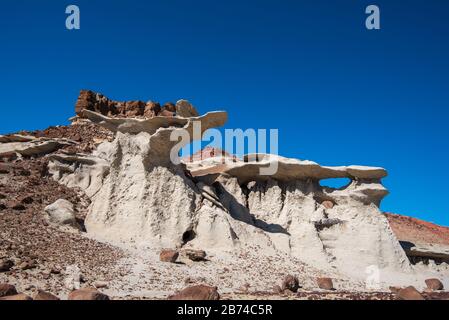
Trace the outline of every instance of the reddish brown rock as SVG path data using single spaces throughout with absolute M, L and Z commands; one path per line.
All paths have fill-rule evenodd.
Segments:
M 5 272 L 9 271 L 14 265 L 14 262 L 10 260 L 0 260 L 0 272 Z
M 205 251 L 201 250 L 197 250 L 188 249 L 184 250 L 185 255 L 191 260 L 196 262 L 203 261 L 205 260 L 206 256 L 207 255 Z
M 175 250 L 167 249 L 165 249 L 160 252 L 160 261 L 165 262 L 175 263 L 179 255 L 179 253 Z
M 0 163 L 0 174 L 6 174 L 10 172 L 10 166 L 8 164 L 4 163 Z
M 10 295 L 12 296 L 7 296 L 0 298 L 0 300 L 4 300 L 21 301 L 33 300 L 32 298 L 25 294 L 21 293 L 22 294 Z
M 167 103 L 163 105 L 162 110 L 163 111 L 168 111 L 174 113 L 176 112 L 176 108 L 175 104 L 171 103 Z
M 161 111 L 161 107 L 159 103 L 150 101 L 145 105 L 144 116 L 147 118 L 151 118 L 157 116 L 158 116 Z
M 323 277 L 324 278 L 317 278 L 316 280 L 317 284 L 320 289 L 329 290 L 334 290 L 333 282 L 331 278 L 327 278 Z
M 323 201 L 322 204 L 326 209 L 332 209 L 334 207 L 334 203 L 332 201 L 326 200 L 327 201 Z
M 60 300 L 58 297 L 48 292 L 42 290 L 38 290 L 38 291 L 34 297 L 34 300 L 45 301 L 49 301 Z
M 442 282 L 438 279 L 426 279 L 425 282 L 427 286 L 428 289 L 434 291 L 444 290 L 444 287 Z
M 217 287 L 213 287 L 204 285 L 198 285 L 194 286 L 188 287 L 181 291 L 176 294 L 169 297 L 168 300 L 219 300 L 220 296 L 217 290 Z
M 421 293 L 417 291 L 415 287 L 411 286 L 410 286 L 399 290 L 399 292 L 397 294 L 400 300 L 425 300 Z
M 297 277 L 290 275 L 289 275 L 284 278 L 284 279 L 281 286 L 282 291 L 289 290 L 293 292 L 297 292 L 299 288 L 299 281 Z
M 143 116 L 144 114 L 146 104 L 144 102 L 140 101 L 131 101 L 125 103 L 124 112 L 124 114 L 123 115 L 127 117 L 134 117 Z
M 68 297 L 68 300 L 109 300 L 108 296 L 98 291 L 97 289 L 93 288 L 85 288 L 77 290 L 71 292 Z
M 11 296 L 11 295 L 15 295 L 17 294 L 17 290 L 16 290 L 15 286 L 8 284 L 0 284 L 0 297 Z

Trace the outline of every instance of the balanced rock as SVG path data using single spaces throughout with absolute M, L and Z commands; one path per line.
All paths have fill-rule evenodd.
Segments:
M 424 298 L 419 291 L 417 291 L 415 287 L 411 286 L 410 286 L 399 290 L 399 292 L 397 294 L 400 299 L 403 300 L 425 300 Z
M 299 288 L 299 281 L 297 277 L 290 275 L 289 275 L 284 278 L 284 279 L 281 286 L 281 290 L 284 291 L 289 290 L 293 292 L 297 292 Z
M 77 290 L 71 292 L 68 297 L 68 300 L 109 300 L 108 296 L 98 291 L 97 289 L 93 288 L 85 288 Z
M 8 296 L 15 295 L 17 294 L 17 290 L 16 290 L 15 286 L 8 284 L 7 284 L 3 283 L 5 284 L 0 284 L 0 297 L 3 297 Z
M 217 287 L 213 287 L 205 285 L 198 285 L 194 286 L 188 287 L 181 291 L 176 294 L 169 297 L 168 300 L 219 300 L 220 296 L 218 292 Z
M 325 278 L 318 278 L 316 279 L 318 287 L 321 289 L 326 290 L 334 290 L 333 282 L 331 278 L 327 278 L 323 277 Z
M 175 250 L 167 249 L 165 249 L 160 252 L 160 261 L 165 262 L 175 263 L 179 255 L 179 253 Z
M 426 279 L 425 282 L 427 286 L 428 289 L 432 291 L 444 290 L 444 286 L 442 282 L 438 279 L 432 278 L 434 279 Z

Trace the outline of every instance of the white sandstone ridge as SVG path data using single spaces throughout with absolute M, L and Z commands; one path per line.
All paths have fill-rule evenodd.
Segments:
M 226 112 L 212 112 L 203 116 L 185 117 L 153 117 L 148 119 L 112 118 L 84 109 L 82 116 L 116 133 L 114 142 L 103 142 L 92 155 L 74 155 L 60 154 L 51 156 L 49 171 L 57 181 L 68 186 L 82 188 L 92 201 L 85 223 L 87 232 L 96 238 L 122 244 L 139 244 L 156 249 L 171 247 L 194 247 L 206 250 L 234 252 L 249 248 L 261 255 L 286 255 L 326 271 L 334 271 L 363 280 L 373 264 L 381 270 L 404 272 L 412 271 L 405 254 L 378 207 L 381 200 L 388 193 L 380 181 L 388 173 L 381 168 L 355 166 L 341 167 L 325 167 L 313 162 L 268 155 L 248 155 L 244 159 L 230 162 L 213 158 L 175 166 L 170 160 L 170 150 L 176 142 L 169 141 L 170 134 L 177 130 L 185 129 L 192 133 L 193 121 L 200 121 L 203 133 L 206 129 L 224 125 L 227 118 Z M 348 177 L 352 181 L 345 187 L 338 189 L 320 186 L 320 179 Z M 261 175 L 259 170 L 274 161 L 278 162 L 278 171 L 270 176 Z M 182 114 L 181 107 L 195 110 L 184 100 L 176 105 Z

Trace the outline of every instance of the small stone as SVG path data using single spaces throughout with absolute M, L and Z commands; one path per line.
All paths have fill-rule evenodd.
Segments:
M 282 291 L 289 290 L 293 292 L 297 292 L 299 288 L 299 281 L 297 277 L 290 275 L 289 275 L 284 278 L 284 279 L 281 286 Z
M 10 269 L 14 266 L 14 262 L 10 260 L 0 260 L 0 272 L 6 272 L 10 271 Z
M 334 203 L 332 201 L 326 200 L 327 201 L 323 201 L 322 204 L 326 209 L 332 209 L 334 207 Z
M 36 262 L 33 260 L 28 260 L 30 261 L 25 261 L 20 264 L 19 267 L 22 270 L 28 270 L 36 268 L 37 266 Z
M 185 250 L 184 251 L 185 255 L 191 260 L 196 262 L 203 261 L 205 260 L 206 256 L 206 252 L 202 250 L 197 250 L 187 249 Z
M 442 282 L 438 279 L 434 278 L 432 279 L 426 279 L 425 282 L 429 290 L 434 291 L 444 290 L 444 286 Z
M 34 297 L 34 300 L 47 301 L 61 300 L 58 297 L 48 292 L 42 290 L 38 290 L 38 291 Z
M 167 249 L 165 249 L 160 252 L 160 261 L 165 262 L 175 263 L 179 255 L 179 253 L 175 250 Z
M 173 295 L 168 298 L 170 300 L 219 300 L 220 296 L 218 292 L 217 287 L 213 287 L 205 285 L 199 285 L 195 286 L 188 287 L 177 293 Z
M 85 289 L 81 289 L 73 291 L 69 294 L 68 299 L 69 300 L 109 300 L 108 296 L 98 291 L 97 289 L 93 288 L 83 288 Z
M 0 297 L 11 296 L 11 295 L 15 295 L 17 294 L 17 290 L 16 290 L 15 286 L 8 284 L 0 284 Z
M 402 300 L 425 300 L 421 293 L 417 291 L 415 287 L 411 286 L 410 286 L 403 289 L 399 290 L 398 294 L 397 292 L 398 297 Z
M 20 198 L 20 202 L 23 204 L 32 204 L 34 200 L 33 199 L 31 196 L 24 196 Z
M 4 163 L 0 163 L 0 174 L 8 174 L 10 172 L 10 168 L 9 165 L 8 165 Z
M 334 290 L 333 282 L 331 278 L 317 278 L 316 280 L 319 288 L 325 290 Z

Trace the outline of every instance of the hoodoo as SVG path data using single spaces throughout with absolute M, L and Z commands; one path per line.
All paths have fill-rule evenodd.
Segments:
M 167 247 L 200 247 L 204 249 L 238 254 L 244 248 L 257 248 L 257 254 L 267 256 L 284 255 L 304 262 L 321 270 L 335 271 L 359 279 L 366 278 L 366 271 L 372 266 L 391 272 L 411 272 L 411 265 L 390 227 L 386 217 L 379 210 L 379 203 L 388 193 L 380 180 L 388 174 L 383 168 L 358 166 L 336 167 L 323 166 L 311 161 L 289 159 L 274 155 L 248 155 L 242 160 L 232 157 L 230 161 L 225 161 L 220 157 L 183 159 L 185 163 L 175 164 L 170 160 L 170 151 L 177 142 L 170 140 L 170 135 L 178 130 L 192 131 L 194 121 L 199 121 L 203 132 L 209 128 L 223 126 L 227 119 L 226 112 L 212 112 L 200 117 L 193 106 L 184 99 L 164 108 L 169 114 L 159 111 L 160 107 L 153 103 L 118 103 L 91 92 L 83 92 L 78 100 L 76 121 L 90 121 L 113 132 L 115 140 L 102 142 L 92 154 L 56 154 L 51 157 L 49 171 L 55 180 L 68 186 L 82 188 L 91 199 L 86 225 L 87 232 L 93 237 L 122 245 L 135 244 L 158 250 Z M 345 187 L 338 189 L 320 186 L 320 179 L 348 177 L 352 181 Z M 275 161 L 279 169 L 271 176 L 261 175 L 259 169 Z

